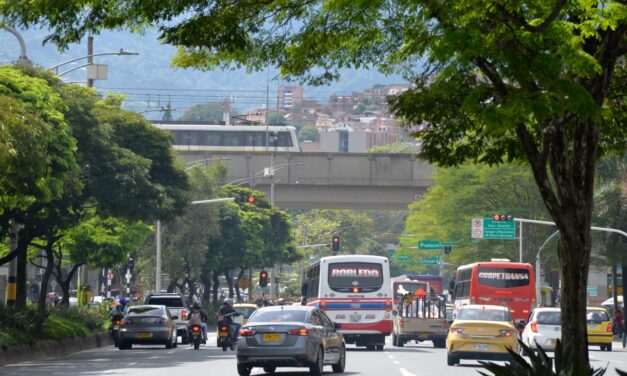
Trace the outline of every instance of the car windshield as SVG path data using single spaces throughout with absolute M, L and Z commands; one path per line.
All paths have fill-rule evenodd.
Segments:
M 561 315 L 559 311 L 549 311 L 547 312 L 539 312 L 537 316 L 537 322 L 538 324 L 547 325 L 561 325 Z
M 458 315 L 458 319 L 463 320 L 469 320 L 492 321 L 512 321 L 511 316 L 508 311 L 502 310 L 491 309 L 473 308 L 465 308 L 461 309 Z
M 252 314 L 256 309 L 257 308 L 249 307 L 236 307 L 234 308 L 237 312 L 241 313 L 244 319 L 249 319 Z
M 587 324 L 588 323 L 599 323 L 607 321 L 610 321 L 607 312 L 603 311 L 598 311 L 594 310 L 596 311 L 588 311 L 586 315 Z
M 130 316 L 159 316 L 163 315 L 163 312 L 161 308 L 157 307 L 134 307 L 129 309 L 128 314 Z
M 164 305 L 167 307 L 185 307 L 182 303 L 181 298 L 177 297 L 151 297 L 147 303 L 151 304 L 160 305 Z
M 250 323 L 263 322 L 304 322 L 307 315 L 307 311 L 303 310 L 257 310 L 250 318 L 248 322 Z

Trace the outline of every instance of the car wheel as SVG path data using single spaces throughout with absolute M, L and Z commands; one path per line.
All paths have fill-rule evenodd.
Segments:
M 222 350 L 225 351 L 227 351 L 228 346 L 225 344 L 222 345 Z
M 396 336 L 393 338 L 394 344 L 397 347 L 403 347 L 404 345 L 404 343 L 399 336 Z
M 345 347 L 342 347 L 340 354 L 340 358 L 337 364 L 332 365 L 333 372 L 336 373 L 340 373 L 344 372 L 345 368 L 346 356 L 346 352 Z
M 316 359 L 315 363 L 310 366 L 310 374 L 313 375 L 318 375 L 322 374 L 323 370 L 323 355 L 324 351 L 323 348 L 319 348 Z
M 384 347 L 384 345 L 376 345 L 376 350 L 379 351 L 383 351 Z
M 172 342 L 170 338 L 165 344 L 165 348 L 168 349 L 172 349 Z
M 606 351 L 610 351 L 611 353 L 612 349 L 612 345 L 611 343 L 607 345 L 606 346 Z
M 251 372 L 251 367 L 248 366 L 244 364 L 237 364 L 237 366 L 238 374 L 241 376 L 249 376 Z
M 173 348 L 177 348 L 178 346 L 178 342 L 179 341 L 175 340 L 172 345 Z
M 264 372 L 269 373 L 274 373 L 276 370 L 276 366 L 264 366 L 263 368 Z
M 190 343 L 189 339 L 188 339 L 187 335 L 183 335 L 182 337 L 181 335 L 181 344 L 186 344 Z

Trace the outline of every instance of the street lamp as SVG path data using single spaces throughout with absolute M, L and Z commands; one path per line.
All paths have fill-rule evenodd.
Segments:
M 161 224 L 160 220 L 156 220 L 156 271 L 155 292 L 161 292 Z M 207 204 L 216 203 L 220 203 L 234 200 L 234 197 L 230 197 L 228 198 L 224 198 L 192 201 L 191 205 Z
M 124 49 L 121 49 L 117 52 L 111 52 L 92 54 L 87 55 L 83 56 L 73 59 L 65 61 L 50 67 L 47 69 L 54 70 L 56 75 L 61 76 L 75 70 L 85 66 L 90 64 L 88 64 L 73 68 L 74 69 L 59 74 L 58 69 L 60 66 L 84 59 L 91 58 L 99 56 L 106 56 L 115 55 L 120 56 L 139 55 L 139 52 L 132 52 L 124 51 Z
M 11 27 L 4 25 L 3 28 L 13 34 L 18 40 L 18 42 L 20 46 L 21 53 L 17 60 L 16 59 L 16 64 L 23 64 L 27 65 L 32 66 L 32 62 L 28 58 L 26 52 L 26 45 L 23 38 L 19 32 Z

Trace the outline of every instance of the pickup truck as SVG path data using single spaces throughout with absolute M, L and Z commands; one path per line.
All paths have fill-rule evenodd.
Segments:
M 173 318 L 177 332 L 177 337 L 181 336 L 181 343 L 185 344 L 189 343 L 187 324 L 189 310 L 183 295 L 176 293 L 150 293 L 145 298 L 145 304 L 156 305 L 165 305 Z
M 393 312 L 393 326 L 392 341 L 394 346 L 399 347 L 403 347 L 405 343 L 414 340 L 417 342 L 431 340 L 435 348 L 445 348 L 448 331 L 448 321 L 446 313 L 446 300 L 444 296 L 439 294 L 426 294 L 418 296 L 411 294 L 406 294 L 400 299 L 400 303 Z

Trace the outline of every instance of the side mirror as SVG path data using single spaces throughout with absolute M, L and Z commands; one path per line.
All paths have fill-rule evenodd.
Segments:
M 334 323 L 334 329 L 336 330 L 340 330 L 342 326 L 342 324 L 340 323 Z
M 173 319 L 171 320 L 175 320 L 179 319 L 179 317 L 175 315 L 171 317 Z

